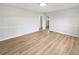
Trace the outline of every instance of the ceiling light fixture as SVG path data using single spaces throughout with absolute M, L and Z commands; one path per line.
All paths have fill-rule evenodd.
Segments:
M 40 3 L 41 8 L 42 7 L 45 7 L 46 5 L 46 3 Z

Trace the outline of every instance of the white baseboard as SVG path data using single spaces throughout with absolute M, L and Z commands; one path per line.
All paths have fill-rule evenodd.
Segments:
M 0 39 L 0 41 L 8 40 L 9 39 L 18 37 L 24 35 L 29 34 L 35 32 L 36 32 L 38 31 L 33 31 L 33 32 L 25 33 L 13 36 L 8 37 L 3 39 Z M 75 37 L 79 37 L 78 35 L 71 34 L 63 32 L 58 31 L 54 31 L 52 32 L 57 32 L 63 34 L 64 34 Z
M 70 35 L 68 36 L 78 37 L 79 39 L 79 35 L 72 34 L 63 32 L 58 31 L 54 31 L 52 32 L 57 32 L 63 34 Z
M 12 36 L 2 39 L 0 39 L 0 41 L 8 40 L 12 38 L 15 38 L 20 36 L 27 35 L 34 32 L 38 32 L 36 31 L 31 31 L 33 32 L 24 33 L 17 35 Z

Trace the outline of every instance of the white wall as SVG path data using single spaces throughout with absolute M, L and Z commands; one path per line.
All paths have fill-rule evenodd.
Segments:
M 49 13 L 46 14 L 49 15 L 50 19 L 50 31 L 53 31 L 66 34 L 73 36 L 75 36 L 79 37 L 79 8 L 72 8 L 70 9 L 62 10 Z
M 0 5 L 0 41 L 3 40 L 8 39 L 14 37 L 15 37 L 26 34 L 38 31 L 40 26 L 39 24 L 41 23 L 38 21 L 40 21 L 39 18 L 40 20 L 39 16 L 43 14 L 33 12 L 25 9 L 15 7 L 5 6 Z
M 63 10 L 53 12 L 47 13 L 47 15 L 45 13 L 45 15 L 27 10 L 25 9 L 14 7 L 0 5 L 0 41 L 11 38 L 26 34 L 38 31 L 40 26 L 40 18 L 38 18 L 42 15 L 43 17 L 43 28 L 44 30 L 46 26 L 46 22 L 45 19 L 46 21 L 46 16 L 48 15 L 50 18 L 50 30 L 53 31 L 63 33 L 70 35 L 79 37 L 79 8 L 74 8 Z

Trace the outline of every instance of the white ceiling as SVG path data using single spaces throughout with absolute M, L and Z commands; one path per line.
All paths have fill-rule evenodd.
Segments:
M 8 6 L 16 6 L 16 7 L 21 7 L 21 8 L 24 8 L 29 10 L 36 11 L 36 12 L 42 12 L 45 13 L 45 12 L 51 12 L 51 11 L 62 10 L 62 9 L 73 8 L 73 7 L 79 7 L 79 3 L 47 3 L 47 5 L 45 7 L 40 7 L 39 3 L 6 3 L 6 4 L 2 4 L 2 5 L 8 5 Z M 1 5 L 1 4 L 0 5 Z

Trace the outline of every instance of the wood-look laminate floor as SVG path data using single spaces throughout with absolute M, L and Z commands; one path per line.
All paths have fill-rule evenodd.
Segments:
M 73 55 L 71 54 L 75 55 L 78 55 L 79 53 L 79 38 L 74 37 L 58 33 L 54 32 L 51 32 L 49 33 L 45 31 L 40 31 L 38 32 L 37 32 L 27 35 L 22 36 L 15 38 L 9 40 L 3 41 L 0 42 L 0 55 Z

